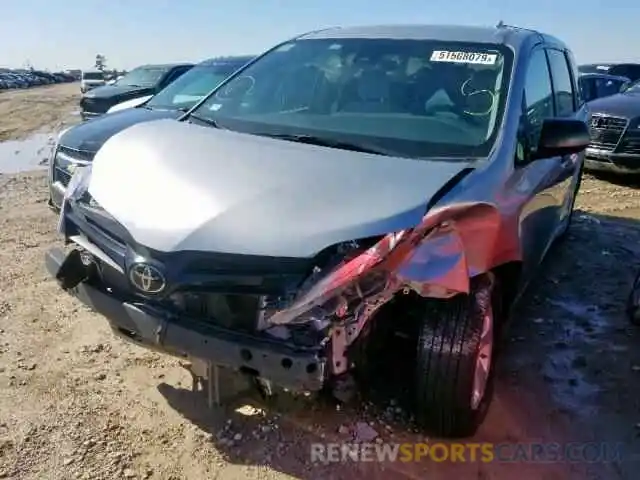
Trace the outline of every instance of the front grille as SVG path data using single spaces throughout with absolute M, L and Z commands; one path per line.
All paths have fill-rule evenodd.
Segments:
M 590 131 L 591 137 L 590 147 L 610 151 L 616 148 L 627 125 L 628 120 L 624 118 L 610 116 L 606 115 L 594 114 L 591 119 Z
M 255 331 L 258 322 L 262 297 L 256 295 L 185 292 L 177 294 L 173 297 L 174 303 L 181 313 L 207 321 L 226 328 L 250 332 Z
M 92 98 L 83 98 L 80 104 L 83 111 L 93 113 L 105 113 L 110 107 L 109 102 L 104 100 Z
M 67 156 L 75 160 L 86 161 L 92 161 L 95 154 L 95 152 L 88 151 L 75 149 L 60 145 L 59 144 L 57 152 Z
M 65 188 L 66 188 L 71 178 L 71 174 L 67 171 L 57 166 L 55 166 L 53 174 L 53 183 L 58 182 Z
M 67 169 L 70 162 L 78 164 L 83 164 L 92 160 L 95 154 L 94 152 L 74 149 L 60 145 L 57 149 L 55 155 L 53 181 L 58 182 L 65 188 L 66 188 L 71 178 L 73 172 Z
M 619 153 L 640 155 L 640 129 L 636 129 L 632 130 L 629 130 L 624 136 L 617 150 L 618 154 Z

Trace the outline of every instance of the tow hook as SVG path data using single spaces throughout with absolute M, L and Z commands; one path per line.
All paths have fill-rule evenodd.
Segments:
M 95 265 L 87 253 L 78 249 L 73 249 L 66 257 L 60 266 L 56 274 L 56 278 L 63 289 L 68 290 L 74 288 L 82 282 L 88 280 L 95 272 Z

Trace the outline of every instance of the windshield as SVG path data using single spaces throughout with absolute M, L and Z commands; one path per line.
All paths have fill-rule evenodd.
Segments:
M 149 86 L 155 86 L 161 79 L 168 70 L 167 68 L 142 67 L 138 67 L 122 77 L 115 83 L 120 86 L 140 86 L 144 87 Z
M 166 87 L 150 100 L 145 106 L 158 109 L 188 109 L 194 106 L 197 102 L 203 98 L 232 73 L 239 68 L 246 62 L 238 63 L 227 62 L 225 63 L 212 63 L 199 65 L 193 68 Z
M 247 133 L 275 136 L 313 136 L 336 142 L 365 144 L 398 156 L 462 158 L 488 156 L 502 120 L 513 56 L 509 48 L 499 45 L 423 40 L 349 38 L 345 39 L 303 39 L 284 44 L 262 57 L 222 86 L 192 113 L 191 120 Z
M 104 77 L 103 73 L 99 72 L 83 72 L 82 77 L 86 80 L 102 80 L 105 78 Z

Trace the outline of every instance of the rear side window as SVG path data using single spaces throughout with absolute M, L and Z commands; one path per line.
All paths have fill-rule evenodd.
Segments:
M 548 50 L 549 64 L 550 64 L 553 81 L 556 110 L 556 115 L 562 117 L 571 116 L 575 112 L 574 95 L 572 80 L 567 60 L 563 51 L 555 50 Z

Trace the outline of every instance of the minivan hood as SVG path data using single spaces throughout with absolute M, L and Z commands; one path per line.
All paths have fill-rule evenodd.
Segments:
M 427 203 L 447 181 L 466 168 L 468 164 L 405 159 L 314 146 L 168 120 L 161 120 L 136 125 L 115 135 L 104 144 L 94 159 L 88 191 L 95 201 L 127 229 L 135 241 L 146 247 L 165 252 L 186 250 L 287 257 L 308 257 L 333 244 L 403 230 L 417 225 L 425 214 Z
M 167 118 L 178 118 L 185 113 L 175 110 L 152 110 L 144 108 L 133 108 L 105 115 L 87 122 L 80 123 L 66 131 L 59 139 L 59 145 L 71 148 L 72 149 L 95 153 L 109 138 L 122 130 L 138 123 Z
M 627 93 L 625 92 L 594 100 L 588 104 L 592 114 L 597 113 L 605 114 L 622 117 L 631 118 L 640 116 L 640 93 Z

